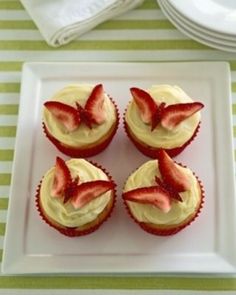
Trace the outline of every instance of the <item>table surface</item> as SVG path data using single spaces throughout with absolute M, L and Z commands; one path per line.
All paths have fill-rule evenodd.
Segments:
M 232 81 L 233 128 L 235 138 L 236 136 L 236 54 L 218 51 L 191 40 L 175 29 L 171 23 L 165 18 L 155 0 L 146 0 L 142 6 L 118 18 L 105 22 L 79 39 L 63 47 L 56 49 L 49 47 L 45 42 L 34 24 L 19 2 L 10 0 L 4 1 L 0 0 L 0 7 L 0 256 L 2 256 L 10 183 L 16 131 L 22 63 L 30 61 L 113 61 L 117 62 L 126 61 L 159 61 L 163 62 L 178 61 L 226 61 L 230 62 Z M 89 290 L 113 289 L 120 290 L 124 289 L 149 290 L 223 290 L 236 291 L 236 278 L 176 277 L 155 276 L 149 277 L 127 277 L 73 276 L 0 276 L 0 289 L 8 289 L 17 291 L 43 289 L 45 294 L 53 294 L 48 292 L 49 288 L 54 290 L 71 289 L 78 289 Z

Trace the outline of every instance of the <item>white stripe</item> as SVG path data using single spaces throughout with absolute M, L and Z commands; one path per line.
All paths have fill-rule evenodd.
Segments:
M 31 19 L 28 13 L 24 10 L 0 10 L 0 19 L 3 20 L 31 20 Z
M 236 82 L 236 71 L 232 71 L 231 74 L 232 82 Z
M 17 121 L 18 117 L 17 115 L 0 115 L 0 126 L 15 126 L 17 125 Z
M 15 145 L 15 138 L 1 137 L 0 138 L 0 149 L 14 149 Z
M 232 103 L 236 103 L 236 92 L 232 92 L 232 97 L 231 95 L 232 99 Z
M 6 223 L 7 217 L 7 210 L 0 210 L 0 223 Z M 1 238 L 0 241 L 0 249 L 2 245 L 1 244 Z
M 9 185 L 0 185 L 0 196 L 6 198 L 8 198 L 9 197 L 10 187 Z
M 4 72 L 0 71 L 0 83 L 8 82 L 11 83 L 19 83 L 21 78 L 21 72 L 14 72 L 8 71 L 10 72 Z
M 0 184 L 0 196 L 3 197 L 8 198 L 9 196 L 10 186 L 1 186 Z
M 114 18 L 114 20 L 151 20 L 162 19 L 166 19 L 161 10 L 157 9 L 151 9 L 149 10 L 133 10 L 122 15 L 118 17 Z M 0 19 L 3 20 L 13 20 L 11 21 L 18 20 L 32 20 L 28 14 L 25 10 L 0 10 Z
M 233 125 L 236 126 L 236 115 L 233 115 Z
M 143 30 L 94 30 L 87 33 L 76 39 L 78 40 L 171 40 L 169 39 L 176 40 L 184 40 L 189 38 L 180 32 L 174 29 L 166 30 L 159 30 L 155 29 L 151 30 Z M 35 30 L 0 30 L 0 40 L 35 40 L 39 41 L 44 40 L 39 31 Z
M 12 163 L 13 165 L 12 161 L 0 161 L 0 173 L 11 173 L 12 171 Z
M 0 93 L 0 106 L 1 108 L 1 104 L 18 104 L 19 102 L 19 94 L 11 93 Z
M 126 13 L 114 19 L 119 20 L 153 20 L 162 19 L 166 19 L 166 18 L 160 9 L 155 9 L 151 10 L 133 10 Z
M 152 61 L 150 62 L 166 61 L 170 62 L 171 61 L 200 60 L 207 61 L 211 60 L 215 61 L 216 59 L 226 61 L 235 59 L 235 53 L 228 53 L 212 50 L 189 50 L 184 50 L 117 50 L 97 50 L 77 50 L 65 51 L 61 50 L 57 51 L 54 50 L 50 51 L 35 51 L 22 51 L 10 50 L 0 51 L 1 60 L 8 61 L 57 61 L 61 60 L 66 61 L 83 61 L 87 60 L 92 61 L 101 61 L 99 62 L 108 61 Z

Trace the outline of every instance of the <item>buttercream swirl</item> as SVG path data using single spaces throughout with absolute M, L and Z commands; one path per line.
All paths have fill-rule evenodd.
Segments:
M 137 139 L 146 144 L 155 148 L 164 148 L 169 149 L 181 146 L 191 138 L 200 121 L 200 112 L 196 113 L 192 116 L 183 121 L 172 130 L 167 130 L 159 124 L 152 132 L 150 125 L 144 123 L 140 116 L 140 111 L 133 99 L 129 104 L 125 116 L 125 120 L 129 127 L 131 131 L 137 138 Z M 177 86 L 163 85 L 154 85 L 147 91 L 157 103 L 165 102 L 167 105 L 171 104 L 193 102 L 193 101 L 182 89 Z
M 82 148 L 94 143 L 94 142 L 98 141 L 106 135 L 112 127 L 116 120 L 116 111 L 114 106 L 112 102 L 105 92 L 104 94 L 104 103 L 105 121 L 100 125 L 93 125 L 92 129 L 88 128 L 84 123 L 81 123 L 79 127 L 74 131 L 69 133 L 61 122 L 55 118 L 53 114 L 45 108 L 43 112 L 43 122 L 45 123 L 49 133 L 53 135 L 56 139 L 65 144 L 74 147 L 78 147 Z M 58 92 L 52 97 L 51 101 L 57 101 L 76 107 L 75 101 L 77 102 L 83 107 L 85 106 L 86 102 L 94 87 L 93 85 L 85 84 L 73 84 L 64 88 Z
M 134 217 L 140 222 L 152 223 L 158 225 L 173 225 L 178 224 L 182 222 L 192 214 L 195 212 L 199 205 L 200 200 L 201 196 L 201 190 L 198 181 L 190 169 L 179 166 L 179 167 L 188 177 L 191 184 L 191 189 L 188 191 L 180 193 L 183 202 L 176 201 L 172 201 L 171 208 L 169 212 L 165 213 L 155 206 L 148 204 L 143 204 L 131 201 L 127 201 L 129 207 Z M 158 167 L 158 163 L 157 160 L 150 160 L 138 168 L 128 179 L 126 183 L 124 188 L 124 192 L 143 187 L 147 187 L 151 186 L 156 185 L 155 180 L 155 176 L 161 177 Z
M 40 192 L 40 201 L 43 209 L 48 216 L 60 224 L 67 227 L 78 227 L 90 222 L 96 219 L 98 215 L 102 212 L 109 202 L 113 193 L 109 191 L 97 198 L 88 203 L 80 209 L 76 209 L 72 206 L 69 200 L 65 205 L 63 202 L 63 198 L 57 197 L 52 197 L 50 192 L 52 187 L 54 176 L 55 169 L 53 166 L 45 175 L 42 181 Z M 109 180 L 107 175 L 99 168 L 96 167 L 87 161 L 83 159 L 72 159 L 66 162 L 73 179 L 74 178 L 79 175 L 80 183 L 97 180 Z

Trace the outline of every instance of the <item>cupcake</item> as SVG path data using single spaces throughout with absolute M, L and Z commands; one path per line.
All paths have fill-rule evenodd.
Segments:
M 45 222 L 66 236 L 82 236 L 94 232 L 110 215 L 114 206 L 115 200 L 115 185 L 108 173 L 102 168 L 83 159 L 71 159 L 66 162 L 57 156 L 56 165 L 46 172 L 38 188 L 36 198 L 36 205 L 41 216 Z
M 80 84 L 76 85 L 70 85 L 64 88 L 55 94 L 50 101 L 44 102 L 43 119 L 43 128 L 45 133 L 48 138 L 60 151 L 69 156 L 74 157 L 87 157 L 96 155 L 108 146 L 116 132 L 119 121 L 119 117 L 116 105 L 114 103 L 108 95 L 104 92 L 102 84 L 94 86 L 85 84 Z
M 190 224 L 198 215 L 202 207 L 204 195 L 202 184 L 200 181 L 190 169 L 174 162 L 163 149 L 158 152 L 158 160 L 151 160 L 145 163 L 129 176 L 125 184 L 123 191 L 123 199 L 130 216 L 137 222 L 140 227 L 151 234 L 164 236 L 175 234 Z
M 203 108 L 203 104 L 199 102 L 195 102 L 180 88 L 176 86 L 164 85 L 156 85 L 151 87 L 147 92 L 138 88 L 130 88 L 133 99 L 128 105 L 124 117 L 124 125 L 127 135 L 138 149 L 145 155 L 152 158 L 156 158 L 159 149 L 164 149 L 171 157 L 175 156 L 184 150 L 185 147 L 190 144 L 196 135 L 200 125 L 200 114 L 199 110 Z

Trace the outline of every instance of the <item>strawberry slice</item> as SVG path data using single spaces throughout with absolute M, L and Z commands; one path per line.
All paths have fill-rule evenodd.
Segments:
M 76 109 L 71 106 L 60 102 L 54 101 L 49 101 L 44 103 L 44 106 L 61 122 L 69 132 L 71 132 L 77 129 L 80 123 L 80 118 L 79 113 Z
M 98 180 L 96 181 L 92 181 L 83 183 L 76 187 L 74 190 L 71 202 L 74 208 L 76 209 L 81 208 L 94 199 L 101 196 L 103 194 L 112 189 L 114 189 L 115 186 L 113 182 L 109 181 L 102 180 Z
M 81 121 L 85 123 L 85 125 L 89 126 L 87 127 L 91 129 L 92 129 L 92 121 L 89 114 L 87 110 L 82 107 L 77 101 L 76 104 L 76 105 L 80 115 Z
M 59 197 L 63 195 L 67 187 L 71 184 L 72 180 L 71 177 L 70 172 L 64 160 L 59 157 L 56 158 L 55 173 L 53 183 L 51 191 L 51 195 L 54 197 Z
M 156 112 L 153 114 L 152 121 L 152 126 L 151 131 L 153 131 L 160 122 L 162 117 L 162 114 L 164 110 L 166 103 L 162 102 L 157 108 Z
M 183 201 L 181 197 L 178 192 L 177 192 L 171 188 L 168 184 L 164 183 L 160 178 L 156 176 L 155 179 L 156 183 L 164 189 L 168 191 L 170 195 L 170 197 L 176 200 L 181 202 Z
M 69 200 L 70 200 L 73 195 L 75 190 L 79 183 L 79 176 L 77 176 L 66 188 L 64 194 L 64 198 L 63 203 L 65 203 Z
M 160 150 L 158 154 L 158 160 L 159 168 L 164 183 L 169 186 L 176 192 L 183 192 L 189 190 L 191 186 L 191 184 L 187 176 L 179 169 L 178 164 L 175 163 L 168 155 L 164 150 Z
M 153 205 L 157 207 L 165 213 L 169 212 L 171 208 L 171 200 L 168 191 L 159 186 L 150 186 L 152 187 L 147 187 L 139 188 L 126 192 L 123 195 L 124 200 L 133 201 L 139 203 L 145 204 L 149 204 Z
M 89 114 L 91 121 L 96 124 L 102 124 L 105 120 L 105 112 L 103 107 L 104 101 L 104 94 L 103 85 L 101 84 L 97 84 L 93 89 L 86 103 L 85 108 L 85 109 Z
M 157 109 L 157 105 L 156 103 L 150 95 L 150 94 L 143 90 L 142 89 L 133 87 L 134 88 L 130 88 L 130 90 L 135 102 L 137 105 L 139 109 L 141 118 L 143 122 L 147 124 L 151 124 L 152 122 L 153 115 L 156 113 Z
M 163 113 L 162 111 L 161 125 L 165 128 L 169 130 L 171 130 L 174 128 L 184 120 L 190 117 L 205 106 L 202 103 L 198 102 L 194 102 L 192 103 L 183 103 L 170 105 L 164 108 Z

